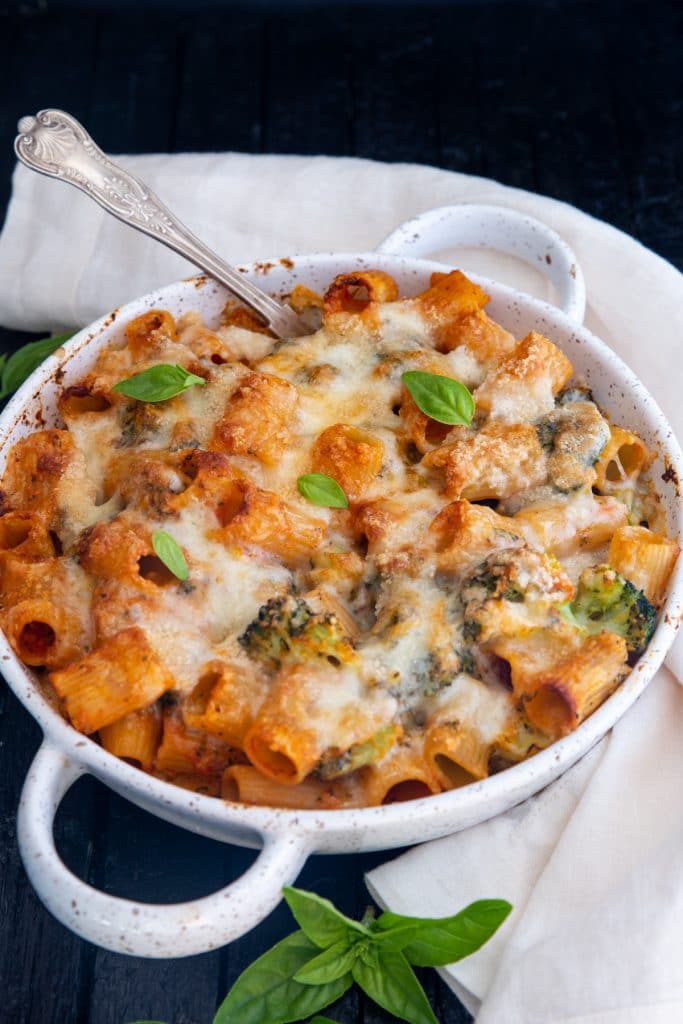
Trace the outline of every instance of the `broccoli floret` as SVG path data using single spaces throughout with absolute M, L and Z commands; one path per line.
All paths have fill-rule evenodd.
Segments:
M 279 664 L 285 662 L 305 662 L 324 657 L 328 662 L 337 665 L 351 661 L 354 654 L 353 644 L 336 616 L 331 613 L 317 613 L 302 599 L 289 595 L 271 599 L 261 607 L 256 618 L 239 638 L 239 642 L 251 656 Z
M 394 724 L 388 724 L 380 728 L 369 740 L 352 745 L 347 751 L 324 757 L 319 764 L 316 773 L 322 780 L 327 781 L 348 774 L 364 766 L 380 760 L 394 744 L 401 734 L 401 728 Z
M 461 595 L 464 608 L 462 636 L 467 643 L 485 643 L 496 635 L 506 635 L 536 626 L 545 625 L 554 605 L 558 604 L 571 594 L 571 584 L 559 565 L 547 555 L 524 548 L 493 553 L 478 569 L 475 573 L 463 581 Z
M 575 596 L 567 607 L 576 625 L 592 635 L 606 630 L 623 636 L 630 653 L 640 652 L 649 642 L 656 624 L 656 611 L 643 592 L 607 564 L 595 567 L 590 567 L 582 573 Z
M 541 445 L 548 454 L 548 472 L 551 483 L 562 492 L 566 493 L 592 484 L 595 474 L 592 468 L 609 440 L 610 434 L 609 426 L 594 403 L 589 401 L 570 401 L 558 406 L 536 423 L 536 429 Z

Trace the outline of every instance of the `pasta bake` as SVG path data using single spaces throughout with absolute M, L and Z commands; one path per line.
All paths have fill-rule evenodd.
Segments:
M 206 325 L 198 314 L 151 310 L 126 325 L 126 341 L 101 353 L 85 378 L 62 389 L 58 404 L 63 426 L 31 433 L 12 447 L 0 486 L 0 624 L 17 655 L 37 671 L 70 724 L 139 769 L 193 790 L 251 804 L 324 809 L 374 805 L 439 793 L 486 777 L 527 758 L 573 730 L 618 687 L 652 636 L 677 554 L 646 472 L 655 455 L 627 425 L 610 423 L 559 347 L 539 332 L 516 338 L 486 314 L 487 294 L 458 270 L 433 276 L 430 287 L 415 297 L 400 298 L 395 280 L 380 270 L 337 276 L 323 296 L 297 285 L 289 301 L 311 323 L 310 335 L 277 342 L 243 307 L 229 302 L 219 324 Z

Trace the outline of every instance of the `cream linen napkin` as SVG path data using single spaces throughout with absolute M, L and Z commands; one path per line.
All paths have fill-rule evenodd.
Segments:
M 402 913 L 440 916 L 480 897 L 506 897 L 516 908 L 497 937 L 479 953 L 441 973 L 477 1015 L 478 1024 L 679 1024 L 683 1019 L 683 878 L 678 864 L 683 852 L 683 696 L 671 671 L 662 669 L 644 696 L 593 753 L 543 793 L 506 814 L 454 836 L 419 847 L 370 873 L 367 880 L 378 901 Z M 486 180 L 415 165 L 387 165 L 349 158 L 207 155 L 120 157 L 122 164 L 145 180 L 198 235 L 233 262 L 312 251 L 371 249 L 399 223 L 431 207 L 461 202 L 499 203 L 537 217 L 556 229 L 575 250 L 589 288 L 586 324 L 619 352 L 653 392 L 680 437 L 683 433 L 678 347 L 683 331 L 683 278 L 673 267 L 624 234 L 564 204 Z M 10 210 L 0 239 L 0 325 L 39 330 L 84 325 L 116 305 L 190 272 L 184 260 L 119 224 L 75 190 L 17 167 Z M 548 287 L 526 267 L 488 253 L 448 251 L 448 259 L 549 299 Z M 666 664 L 683 680 L 683 646 L 680 640 Z

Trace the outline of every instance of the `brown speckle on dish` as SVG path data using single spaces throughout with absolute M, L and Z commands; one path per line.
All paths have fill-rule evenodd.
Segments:
M 680 482 L 676 471 L 672 464 L 667 459 L 665 471 L 660 478 L 666 483 L 670 482 L 674 485 L 676 496 L 680 498 Z

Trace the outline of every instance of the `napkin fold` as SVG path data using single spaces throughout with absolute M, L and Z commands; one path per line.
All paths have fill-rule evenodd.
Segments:
M 455 835 L 416 848 L 368 874 L 367 883 L 378 902 L 402 913 L 443 916 L 480 897 L 507 898 L 515 909 L 494 939 L 474 956 L 441 971 L 446 981 L 484 1024 L 679 1024 L 683 1019 L 683 773 L 683 688 L 683 645 L 679 638 L 663 670 L 610 734 L 576 766 L 540 794 L 503 815 Z M 621 354 L 656 397 L 679 437 L 683 432 L 678 350 L 683 331 L 683 278 L 675 268 L 625 234 L 565 204 L 490 181 L 428 167 L 322 157 L 184 154 L 116 158 L 151 186 L 195 233 L 233 262 L 323 250 L 370 250 L 400 223 L 431 207 L 463 202 L 498 203 L 535 217 L 553 227 L 572 246 L 584 271 L 588 292 L 587 325 Z M 0 240 L 0 325 L 41 331 L 83 326 L 117 305 L 193 271 L 183 259 L 119 223 L 75 190 L 16 167 L 12 198 Z M 489 252 L 452 250 L 437 256 L 552 300 L 547 283 L 527 266 Z

